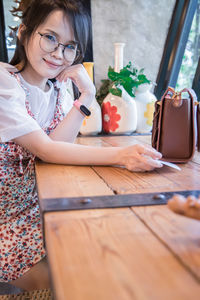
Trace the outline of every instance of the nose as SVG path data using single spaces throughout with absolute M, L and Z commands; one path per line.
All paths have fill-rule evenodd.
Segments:
M 53 56 L 57 58 L 58 59 L 63 59 L 64 55 L 63 54 L 63 48 L 61 44 L 59 44 L 56 49 L 52 52 L 51 51 L 51 56 Z

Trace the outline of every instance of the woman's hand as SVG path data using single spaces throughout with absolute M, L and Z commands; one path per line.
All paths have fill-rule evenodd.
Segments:
M 62 81 L 66 82 L 68 78 L 72 80 L 79 90 L 79 91 L 81 94 L 81 96 L 79 100 L 82 102 L 84 102 L 85 97 L 86 95 L 89 99 L 89 100 L 94 98 L 95 96 L 96 91 L 95 87 L 86 70 L 82 64 L 76 64 L 78 65 L 73 65 L 65 68 L 56 78 L 58 81 L 62 82 Z M 89 105 L 91 103 L 83 103 Z
M 118 152 L 117 163 L 126 167 L 128 170 L 137 172 L 150 171 L 156 168 L 160 168 L 164 165 L 156 160 L 159 159 L 163 156 L 161 154 L 151 147 L 139 144 L 138 144 L 136 145 L 135 145 L 124 148 Z
M 179 214 L 183 215 L 183 216 L 192 218 L 200 220 L 200 197 L 198 198 L 194 197 L 196 196 L 191 195 L 186 198 L 183 196 L 179 194 L 175 194 L 171 199 L 169 199 L 167 204 L 169 209 L 170 209 L 176 213 Z

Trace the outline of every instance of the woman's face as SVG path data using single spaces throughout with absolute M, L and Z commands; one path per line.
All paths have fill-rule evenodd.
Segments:
M 41 35 L 46 34 L 48 38 L 56 38 L 57 41 L 62 44 L 65 45 L 74 41 L 74 34 L 70 23 L 66 15 L 60 10 L 55 10 L 48 16 L 44 22 L 37 29 L 27 43 L 24 45 L 28 61 L 27 67 L 25 69 L 24 74 L 28 74 L 28 77 L 35 81 L 34 85 L 40 84 L 48 79 L 54 78 L 67 66 L 71 65 L 74 61 L 68 61 L 64 58 L 63 51 L 63 46 L 58 47 L 54 52 L 48 52 L 41 48 L 42 43 L 41 42 Z

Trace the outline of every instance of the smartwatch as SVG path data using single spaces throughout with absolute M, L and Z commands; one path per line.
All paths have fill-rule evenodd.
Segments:
M 75 100 L 73 104 L 84 116 L 89 116 L 91 115 L 91 111 L 84 105 L 78 100 Z

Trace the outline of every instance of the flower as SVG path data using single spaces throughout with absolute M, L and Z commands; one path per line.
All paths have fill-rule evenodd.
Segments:
M 147 125 L 152 126 L 153 119 L 154 107 L 154 102 L 150 102 L 152 103 L 147 103 L 146 105 L 146 109 L 147 109 L 144 113 L 144 117 L 147 119 L 146 122 Z
M 116 131 L 116 130 L 119 126 L 119 124 L 117 123 L 121 118 L 120 114 L 117 114 L 117 108 L 114 104 L 112 107 L 109 101 L 105 103 L 103 103 L 102 108 L 103 123 L 103 127 L 105 132 L 112 132 Z

